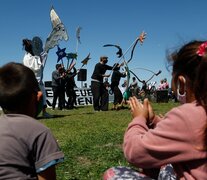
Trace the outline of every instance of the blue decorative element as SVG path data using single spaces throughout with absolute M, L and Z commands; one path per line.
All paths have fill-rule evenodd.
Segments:
M 57 48 L 58 46 L 58 51 L 56 53 L 58 57 L 57 64 L 62 58 L 66 57 L 66 53 L 65 52 L 66 48 L 61 49 L 58 45 Z

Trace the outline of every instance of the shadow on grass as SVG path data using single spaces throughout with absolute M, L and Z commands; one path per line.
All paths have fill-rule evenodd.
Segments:
M 52 120 L 56 118 L 60 118 L 68 116 L 72 116 L 70 115 L 53 115 L 53 117 L 51 118 L 46 118 L 42 116 L 35 118 L 38 120 L 44 120 L 42 119 L 47 120 Z
M 95 114 L 97 112 L 86 112 L 81 114 L 86 114 L 90 115 L 91 114 Z

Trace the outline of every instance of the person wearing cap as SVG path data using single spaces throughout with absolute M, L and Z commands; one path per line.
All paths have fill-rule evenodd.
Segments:
M 109 74 L 105 74 L 107 70 L 111 70 L 114 68 L 111 66 L 107 65 L 108 59 L 108 57 L 106 56 L 101 56 L 100 58 L 100 62 L 98 62 L 95 66 L 94 70 L 91 77 L 91 89 L 93 97 L 93 107 L 95 111 L 101 111 L 99 110 L 106 111 L 108 110 L 108 102 L 104 101 L 105 92 L 104 89 L 103 79 L 104 77 L 108 77 L 111 75 Z

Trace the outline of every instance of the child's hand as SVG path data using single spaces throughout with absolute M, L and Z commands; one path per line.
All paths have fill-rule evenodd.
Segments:
M 148 127 L 153 127 L 154 126 L 154 122 L 155 114 L 149 101 L 148 104 L 148 112 L 149 114 L 147 123 Z
M 147 120 L 149 117 L 148 105 L 149 103 L 148 99 L 145 99 L 143 103 L 142 105 L 142 103 L 138 101 L 138 99 L 134 96 L 135 97 L 130 97 L 129 100 L 129 104 L 131 108 L 131 113 L 133 118 L 137 117 L 138 116 L 142 116 Z
M 149 120 L 148 118 L 149 123 L 154 119 L 155 115 L 155 114 L 150 103 L 151 102 L 148 102 L 148 106 L 149 118 L 148 116 Z

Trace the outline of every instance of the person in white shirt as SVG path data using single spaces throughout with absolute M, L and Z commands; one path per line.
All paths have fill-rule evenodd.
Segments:
M 23 60 L 23 64 L 31 69 L 34 73 L 37 80 L 39 84 L 39 87 L 43 94 L 43 107 L 42 114 L 44 118 L 52 118 L 53 116 L 46 112 L 47 103 L 46 102 L 46 93 L 43 81 L 43 72 L 46 61 L 48 55 L 47 52 L 44 52 L 42 46 L 43 46 L 42 43 L 41 39 L 38 37 L 34 37 L 32 40 L 32 41 L 28 39 L 23 39 L 23 45 L 26 52 L 25 53 Z

